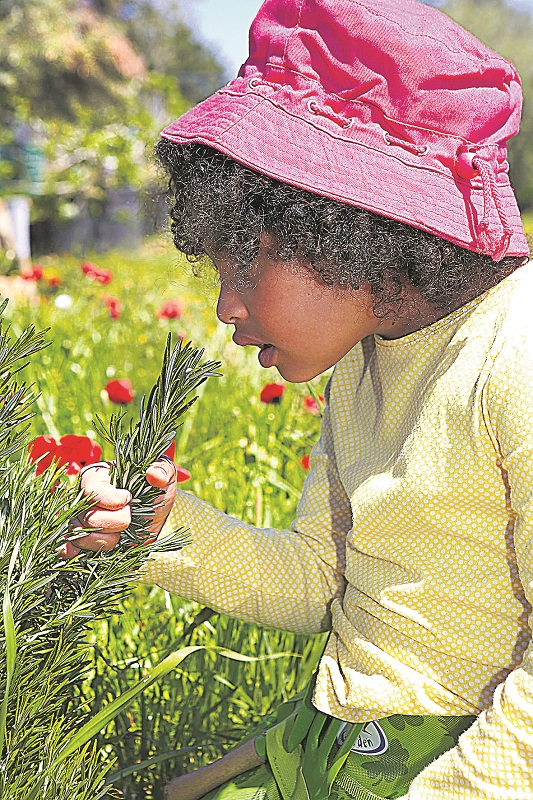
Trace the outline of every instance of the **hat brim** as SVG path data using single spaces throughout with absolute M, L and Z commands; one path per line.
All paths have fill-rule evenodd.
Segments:
M 249 168 L 296 187 L 403 222 L 472 250 L 481 252 L 475 237 L 476 224 L 484 212 L 483 192 L 448 172 L 436 170 L 434 162 L 426 168 L 418 157 L 375 148 L 335 131 L 336 124 L 325 118 L 316 123 L 291 114 L 267 98 L 253 92 L 241 94 L 221 90 L 181 116 L 162 132 L 161 136 L 177 144 L 198 143 L 211 147 Z M 526 256 L 529 251 L 513 189 L 509 182 L 498 187 L 512 233 L 506 256 Z M 496 217 L 490 222 L 497 227 L 501 221 Z

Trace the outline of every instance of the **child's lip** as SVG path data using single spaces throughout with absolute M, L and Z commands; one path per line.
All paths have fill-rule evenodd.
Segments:
M 239 346 L 251 346 L 264 347 L 266 343 L 241 335 L 237 332 L 235 332 L 232 337 L 234 342 Z

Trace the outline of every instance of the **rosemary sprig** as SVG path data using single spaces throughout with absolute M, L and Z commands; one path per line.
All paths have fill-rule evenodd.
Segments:
M 202 352 L 180 344 L 173 349 L 168 338 L 162 373 L 148 398 L 142 401 L 139 422 L 122 431 L 123 413 L 114 416 L 107 429 L 100 419 L 96 428 L 115 448 L 114 480 L 134 494 L 134 524 L 122 546 L 107 552 L 83 552 L 65 563 L 56 556 L 71 532 L 71 521 L 87 512 L 92 501 L 63 477 L 64 471 L 54 463 L 39 476 L 26 451 L 35 391 L 20 379 L 20 371 L 30 357 L 47 345 L 43 335 L 30 326 L 15 339 L 2 317 L 6 304 L 0 301 L 0 798 L 19 800 L 83 800 L 99 796 L 104 776 L 112 764 L 104 765 L 104 754 L 76 739 L 79 748 L 65 756 L 65 742 L 71 742 L 80 731 L 86 731 L 91 709 L 79 688 L 92 665 L 87 632 L 91 621 L 119 612 L 119 601 L 132 589 L 145 562 L 157 549 L 183 546 L 184 531 L 142 547 L 125 546 L 145 538 L 146 515 L 151 514 L 159 492 L 148 485 L 144 477 L 147 466 L 166 449 L 174 437 L 182 414 L 194 401 L 193 392 L 219 366 L 213 362 L 201 363 Z
M 92 423 L 98 434 L 114 447 L 115 460 L 111 470 L 111 479 L 118 487 L 128 489 L 132 495 L 132 520 L 128 529 L 122 533 L 119 546 L 143 543 L 149 534 L 147 524 L 153 513 L 153 507 L 160 494 L 159 490 L 149 485 L 145 477 L 147 468 L 167 449 L 174 439 L 182 416 L 198 397 L 191 394 L 211 376 L 216 376 L 221 362 L 208 361 L 202 362 L 204 350 L 195 348 L 189 343 L 183 344 L 180 339 L 173 348 L 170 333 L 166 343 L 161 374 L 148 397 L 142 396 L 139 419 L 135 426 L 131 422 L 127 430 L 123 429 L 124 411 L 112 415 L 108 425 L 97 415 Z M 183 546 L 183 537 L 178 536 L 165 539 L 164 548 Z

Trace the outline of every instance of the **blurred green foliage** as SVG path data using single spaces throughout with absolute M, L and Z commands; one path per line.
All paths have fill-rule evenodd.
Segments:
M 19 192 L 34 196 L 33 219 L 69 219 L 88 209 L 92 217 L 101 215 L 110 188 L 150 186 L 155 180 L 150 151 L 162 127 L 185 111 L 191 103 L 215 90 L 226 78 L 214 56 L 194 38 L 180 18 L 178 6 L 171 13 L 148 3 L 103 2 L 83 3 L 78 0 L 22 0 L 2 7 L 0 18 L 0 196 Z

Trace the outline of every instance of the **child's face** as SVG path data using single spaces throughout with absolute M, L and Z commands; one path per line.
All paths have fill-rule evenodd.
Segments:
M 292 266 L 276 257 L 266 237 L 262 242 L 249 285 L 238 289 L 232 284 L 235 274 L 235 264 L 223 256 L 212 255 L 212 260 L 220 273 L 220 291 L 216 314 L 223 323 L 235 326 L 234 340 L 238 345 L 260 347 L 259 360 L 264 368 L 275 366 L 284 379 L 291 382 L 302 382 L 310 380 L 336 364 L 351 348 L 369 334 L 380 332 L 386 321 L 374 317 L 369 291 L 331 288 L 315 277 L 313 271 L 301 266 Z

